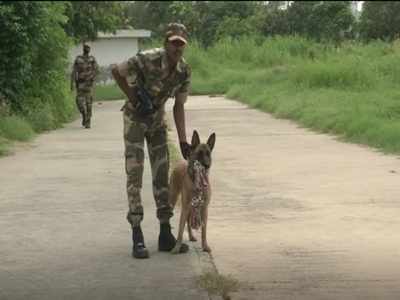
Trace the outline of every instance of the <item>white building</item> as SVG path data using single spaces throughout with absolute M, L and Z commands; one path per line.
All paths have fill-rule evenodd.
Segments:
M 133 56 L 138 52 L 140 40 L 142 38 L 148 38 L 151 36 L 151 32 L 147 30 L 135 30 L 131 29 L 129 30 L 117 30 L 116 34 L 106 33 L 99 33 L 97 40 L 89 42 L 88 43 L 91 47 L 91 52 L 90 54 L 94 56 L 101 67 L 106 67 L 114 63 L 119 63 Z M 70 60 L 72 64 L 76 56 L 83 53 L 82 44 L 79 44 L 70 49 Z

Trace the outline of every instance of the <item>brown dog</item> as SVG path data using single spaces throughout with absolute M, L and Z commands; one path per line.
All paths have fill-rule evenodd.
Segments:
M 202 250 L 208 252 L 212 252 L 207 242 L 207 230 L 208 206 L 211 196 L 211 192 L 208 175 L 211 164 L 211 153 L 214 147 L 216 137 L 215 133 L 211 134 L 206 143 L 201 143 L 197 131 L 193 131 L 190 153 L 188 161 L 184 161 L 178 164 L 171 173 L 169 191 L 169 202 L 173 208 L 181 194 L 181 213 L 179 225 L 179 230 L 175 247 L 171 252 L 175 254 L 179 253 L 182 241 L 185 224 L 188 223 L 188 232 L 190 241 L 196 241 L 192 231 L 191 220 L 196 215 L 200 216 L 194 224 L 201 225 Z M 196 212 L 193 208 L 193 199 L 201 199 L 201 204 Z M 201 189 L 198 188 L 199 176 L 201 176 L 202 182 Z

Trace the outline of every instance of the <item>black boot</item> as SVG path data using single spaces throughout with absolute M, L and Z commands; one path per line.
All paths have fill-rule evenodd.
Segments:
M 160 224 L 159 245 L 159 251 L 165 251 L 169 252 L 170 251 L 174 248 L 176 243 L 176 239 L 175 238 L 171 232 L 171 225 L 168 223 L 162 223 L 164 224 Z M 187 244 L 182 243 L 181 247 L 180 248 L 180 253 L 185 253 L 187 252 L 189 248 Z
M 136 258 L 149 258 L 149 254 L 147 249 L 144 243 L 144 239 L 142 231 L 140 226 L 137 226 L 132 228 L 132 232 L 133 246 L 132 256 Z
M 89 117 L 87 117 L 86 120 L 84 127 L 88 129 L 92 128 L 91 127 L 91 121 Z

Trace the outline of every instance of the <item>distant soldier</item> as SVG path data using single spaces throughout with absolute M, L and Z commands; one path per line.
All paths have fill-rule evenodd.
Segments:
M 76 57 L 71 75 L 71 92 L 74 88 L 74 83 L 77 91 L 76 98 L 76 103 L 79 110 L 82 116 L 82 125 L 86 128 L 90 128 L 92 112 L 93 92 L 94 85 L 96 77 L 98 73 L 98 65 L 95 58 L 93 56 L 89 55 L 90 51 L 90 46 L 84 42 L 83 47 L 83 55 L 79 55 Z

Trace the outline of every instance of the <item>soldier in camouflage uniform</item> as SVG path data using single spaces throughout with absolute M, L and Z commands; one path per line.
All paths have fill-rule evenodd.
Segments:
M 84 42 L 83 47 L 83 54 L 76 57 L 71 75 L 71 90 L 73 90 L 75 84 L 77 90 L 76 101 L 77 106 L 82 116 L 82 125 L 86 128 L 90 128 L 91 122 L 92 111 L 93 95 L 93 90 L 96 76 L 98 73 L 98 65 L 95 58 L 93 56 L 89 55 L 90 51 L 90 46 Z
M 127 191 L 129 207 L 127 218 L 132 227 L 133 249 L 132 255 L 137 258 L 147 258 L 149 255 L 144 243 L 144 239 L 140 224 L 143 219 L 143 208 L 141 198 L 142 179 L 144 164 L 144 141 L 146 139 L 152 173 L 153 195 L 155 199 L 157 210 L 157 216 L 160 222 L 159 251 L 171 251 L 174 247 L 177 239 L 172 235 L 169 220 L 174 214 L 168 200 L 168 188 L 169 156 L 167 142 L 167 132 L 164 118 L 165 110 L 165 102 L 171 97 L 175 97 L 173 112 L 178 135 L 183 156 L 187 157 L 190 146 L 187 142 L 185 128 L 184 104 L 187 98 L 191 75 L 190 67 L 183 58 L 183 52 L 187 42 L 187 29 L 181 24 L 173 23 L 168 25 L 164 44 L 164 48 L 157 48 L 141 52 L 125 62 L 113 66 L 112 73 L 117 83 L 127 96 L 128 99 L 122 109 L 123 113 L 125 153 L 125 163 L 127 178 Z M 145 115 L 140 107 L 145 101 L 150 101 L 153 111 Z M 180 249 L 182 253 L 188 251 L 188 246 L 184 243 Z M 142 96 L 144 92 L 148 97 Z

